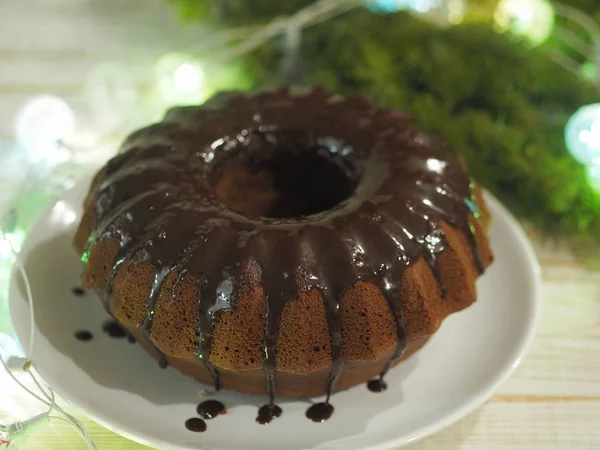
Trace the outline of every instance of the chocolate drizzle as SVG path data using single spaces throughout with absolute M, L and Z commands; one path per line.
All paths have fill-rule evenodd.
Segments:
M 371 380 L 367 383 L 367 388 L 372 392 L 382 392 L 386 390 L 387 389 L 387 385 L 384 380 L 380 377 L 379 378 Z
M 75 338 L 83 342 L 85 342 L 89 341 L 93 339 L 93 337 L 92 333 L 86 330 L 81 330 L 74 333 Z
M 113 320 L 105 321 L 102 327 L 103 332 L 109 336 L 109 337 L 118 339 L 128 337 L 128 334 L 126 329 L 120 325 L 117 321 Z
M 212 419 L 220 415 L 228 413 L 225 407 L 221 402 L 215 400 L 207 400 L 198 405 L 197 410 L 198 414 L 204 419 Z
M 332 415 L 334 411 L 334 408 L 328 401 L 326 402 L 317 403 L 311 406 L 306 412 L 306 417 L 315 422 L 324 422 L 328 420 Z
M 142 327 L 143 332 L 148 336 L 151 328 L 155 312 L 155 307 L 158 296 L 160 293 L 165 277 L 170 273 L 170 269 L 166 268 L 163 268 L 155 273 L 154 278 L 147 303 L 146 308 L 146 315 Z
M 72 288 L 72 293 L 77 296 L 84 296 L 85 294 L 85 290 L 79 286 L 76 286 Z
M 189 431 L 196 432 L 205 432 L 207 428 L 206 422 L 200 418 L 190 418 L 185 422 L 185 426 Z
M 246 267 L 257 266 L 266 299 L 266 310 L 263 354 L 269 403 L 260 409 L 257 421 L 267 423 L 282 413 L 275 403 L 276 390 L 277 340 L 281 316 L 286 303 L 305 290 L 318 289 L 324 301 L 331 338 L 331 371 L 326 387 L 327 400 L 318 407 L 315 417 L 324 417 L 334 411 L 328 400 L 344 367 L 340 305 L 345 291 L 362 279 L 380 288 L 396 321 L 398 343 L 378 382 L 403 353 L 406 343 L 400 282 L 405 269 L 422 258 L 430 266 L 443 298 L 446 294 L 438 258 L 449 247 L 440 222 L 462 230 L 469 240 L 478 271 L 484 269 L 475 234 L 479 213 L 469 177 L 454 152 L 439 139 L 412 129 L 412 119 L 398 112 L 374 110 L 363 97 L 335 97 L 318 88 L 299 98 L 284 89 L 250 96 L 239 94 L 222 97 L 204 106 L 171 109 L 162 122 L 136 132 L 125 141 L 120 154 L 109 162 L 95 187 L 97 224 L 86 253 L 101 240 L 112 239 L 121 246 L 106 284 L 105 301 L 107 310 L 113 282 L 123 263 L 144 262 L 155 268 L 155 277 L 146 306 L 146 317 L 141 325 L 149 341 L 157 300 L 168 284 L 171 303 L 176 301 L 175 290 L 185 276 L 199 281 L 198 332 L 195 353 L 211 373 L 217 390 L 220 386 L 219 370 L 210 362 L 213 327 L 221 312 L 235 307 L 235 286 L 247 273 Z M 287 201 L 277 201 L 275 206 L 256 215 L 228 207 L 217 194 L 213 180 L 231 160 L 246 165 L 253 174 L 266 167 L 274 174 L 289 160 L 308 158 L 317 178 L 324 180 L 326 188 L 313 187 L 301 170 L 293 172 L 292 180 L 305 181 L 307 191 L 301 195 L 287 184 L 280 189 Z M 302 213 L 294 215 L 293 204 L 302 204 Z
M 168 361 L 165 356 L 165 355 L 160 354 L 162 355 L 159 358 L 159 367 L 162 369 L 164 369 L 168 367 Z
M 257 422 L 264 425 L 270 423 L 273 419 L 281 416 L 282 412 L 281 408 L 276 405 L 271 405 L 267 404 L 258 409 L 258 415 L 256 419 L 256 423 Z

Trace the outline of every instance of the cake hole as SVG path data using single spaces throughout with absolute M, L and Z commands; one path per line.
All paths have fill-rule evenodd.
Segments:
M 246 130 L 235 139 L 221 140 L 221 148 L 215 146 L 211 183 L 218 198 L 231 210 L 251 217 L 290 218 L 307 216 L 332 209 L 353 195 L 361 176 L 360 171 L 347 159 L 352 150 L 339 140 L 331 137 L 318 138 L 312 132 L 305 130 L 279 130 L 266 132 Z

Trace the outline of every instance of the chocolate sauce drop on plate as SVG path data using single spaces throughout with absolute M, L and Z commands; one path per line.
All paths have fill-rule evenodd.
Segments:
M 118 339 L 127 337 L 127 333 L 126 329 L 122 327 L 119 323 L 113 320 L 107 320 L 103 325 L 102 329 L 109 337 Z
M 314 422 L 324 422 L 328 420 L 332 415 L 334 411 L 334 407 L 330 403 L 326 402 L 323 402 L 312 405 L 306 412 L 306 417 L 310 419 Z
M 270 423 L 273 419 L 281 416 L 282 412 L 281 408 L 276 405 L 269 405 L 268 404 L 259 408 L 258 415 L 256 421 L 261 424 L 266 424 Z
M 367 383 L 367 385 L 368 389 L 372 392 L 376 392 L 376 393 L 384 391 L 387 389 L 387 385 L 383 379 L 379 378 L 371 380 Z
M 169 364 L 165 356 L 163 355 L 162 355 L 159 360 L 159 366 L 161 369 L 165 369 Z
M 222 414 L 226 414 L 227 410 L 224 405 L 220 402 L 216 400 L 207 400 L 202 403 L 197 407 L 197 411 L 200 416 L 204 419 L 212 419 Z
M 202 432 L 206 431 L 207 427 L 206 422 L 200 418 L 189 418 L 185 423 L 185 427 L 189 430 L 193 432 Z
M 84 289 L 78 286 L 76 286 L 72 288 L 72 293 L 77 296 L 84 296 L 86 292 L 85 291 Z
M 136 343 L 136 340 L 134 336 L 129 333 L 128 332 L 127 337 L 128 342 L 132 344 Z
M 75 338 L 79 340 L 80 341 L 85 342 L 89 341 L 93 339 L 93 336 L 91 332 L 85 330 L 81 330 L 74 333 Z

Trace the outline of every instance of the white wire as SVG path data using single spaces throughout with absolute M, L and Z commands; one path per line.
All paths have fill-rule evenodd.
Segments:
M 11 378 L 23 389 L 33 397 L 49 408 L 43 415 L 49 419 L 59 420 L 68 423 L 71 427 L 75 429 L 86 442 L 89 450 L 97 450 L 97 447 L 91 438 L 85 426 L 76 418 L 72 415 L 68 413 L 56 403 L 56 397 L 54 391 L 47 385 L 44 387 L 31 370 L 31 358 L 33 354 L 35 331 L 35 316 L 32 291 L 28 275 L 18 254 L 11 241 L 1 229 L 0 235 L 9 244 L 11 251 L 16 258 L 15 263 L 24 283 L 26 293 L 30 322 L 29 350 L 26 355 L 27 361 L 23 368 L 28 374 L 45 399 L 39 396 L 17 378 L 9 367 L 0 353 L 0 361 L 2 365 Z M 50 415 L 54 409 L 65 417 Z M 12 425 L 19 430 L 22 424 L 19 421 Z M 6 425 L 1 428 L 7 430 Z
M 39 401 L 47 406 L 51 405 L 45 400 L 32 391 L 17 378 L 12 371 L 8 366 L 5 361 L 1 353 L 0 354 L 0 362 L 8 374 L 13 380 L 16 383 L 22 388 Z
M 595 59 L 594 47 L 584 40 L 580 38 L 577 34 L 563 27 L 555 26 L 553 34 L 557 39 L 562 41 L 582 55 L 589 59 Z
M 281 16 L 276 18 L 242 42 L 215 58 L 216 62 L 223 63 L 231 61 L 252 51 L 271 39 L 283 33 L 290 27 L 302 29 L 316 21 L 324 15 L 327 15 L 341 8 L 344 12 L 350 8 L 362 4 L 357 0 L 321 0 L 302 9 L 290 16 Z
M 584 12 L 575 7 L 558 2 L 554 2 L 554 8 L 558 14 L 578 24 L 585 29 L 588 34 L 596 46 L 600 40 L 600 27 L 594 19 Z
M 588 34 L 592 42 L 593 55 L 590 59 L 598 66 L 600 66 L 600 26 L 594 19 L 584 12 L 576 8 L 556 1 L 554 4 L 555 11 L 560 15 L 580 25 Z M 561 61 L 561 58 L 554 56 L 553 59 L 565 68 L 565 61 Z M 596 84 L 600 84 L 600 70 L 596 77 Z M 567 70 L 571 70 L 568 66 Z M 566 65 L 571 65 L 568 62 Z

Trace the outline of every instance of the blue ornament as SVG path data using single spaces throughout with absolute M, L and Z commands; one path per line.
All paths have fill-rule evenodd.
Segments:
M 565 133 L 565 139 L 568 150 L 576 160 L 585 165 L 590 166 L 600 166 L 600 102 L 582 107 L 570 118 L 566 126 Z

